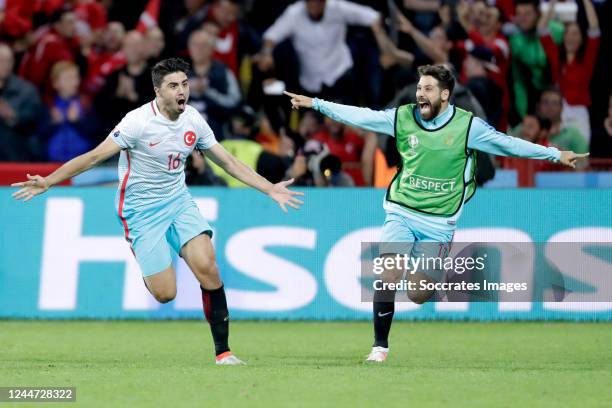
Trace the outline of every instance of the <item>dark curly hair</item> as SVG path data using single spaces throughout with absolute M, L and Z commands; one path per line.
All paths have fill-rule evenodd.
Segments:
M 451 70 L 445 66 L 441 64 L 436 65 L 426 65 L 418 67 L 418 71 L 419 77 L 426 76 L 433 76 L 438 82 L 440 90 L 448 89 L 451 96 L 454 90 L 455 82 L 455 78 Z
M 159 62 L 153 67 L 151 71 L 152 79 L 154 87 L 159 88 L 161 85 L 165 76 L 172 73 L 178 72 L 182 72 L 188 74 L 190 68 L 190 64 L 184 60 L 179 58 L 169 58 Z

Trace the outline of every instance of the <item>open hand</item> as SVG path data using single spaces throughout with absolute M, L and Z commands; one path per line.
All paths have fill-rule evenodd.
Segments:
M 296 197 L 297 196 L 303 196 L 305 193 L 290 190 L 286 187 L 293 183 L 295 179 L 291 179 L 286 181 L 282 181 L 274 185 L 272 189 L 268 194 L 271 198 L 279 204 L 282 209 L 286 214 L 287 210 L 286 206 L 289 206 L 295 209 L 299 209 L 299 206 L 304 202 Z
M 27 202 L 35 196 L 41 194 L 45 192 L 49 189 L 49 185 L 47 181 L 42 176 L 38 175 L 32 176 L 29 174 L 27 174 L 28 181 L 14 183 L 10 186 L 15 187 L 24 187 L 11 195 L 16 199 L 19 200 L 23 199 L 24 202 Z
M 285 91 L 284 94 L 290 97 L 291 97 L 291 102 L 293 109 L 298 109 L 302 107 L 305 108 L 312 108 L 313 105 L 312 98 L 305 96 L 292 93 Z
M 564 165 L 572 168 L 576 168 L 576 164 L 578 160 L 585 158 L 590 155 L 588 154 L 590 153 L 578 154 L 572 151 L 561 151 L 560 163 Z

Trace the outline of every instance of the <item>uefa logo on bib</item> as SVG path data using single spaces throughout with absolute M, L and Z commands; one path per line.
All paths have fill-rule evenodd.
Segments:
M 417 155 L 416 148 L 419 144 L 419 140 L 417 136 L 413 134 L 409 136 L 408 141 L 410 148 L 407 153 L 411 156 Z
M 187 146 L 191 146 L 195 143 L 196 139 L 196 136 L 194 132 L 192 131 L 187 131 L 184 135 L 184 141 Z

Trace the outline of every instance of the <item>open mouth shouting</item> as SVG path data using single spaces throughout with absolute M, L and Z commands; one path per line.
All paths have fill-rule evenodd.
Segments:
M 431 103 L 427 100 L 422 99 L 418 101 L 418 105 L 420 113 L 422 117 L 427 118 L 431 116 L 432 112 L 432 110 Z
M 186 102 L 186 98 L 179 98 L 177 101 L 178 107 L 180 111 L 184 111 L 185 109 Z

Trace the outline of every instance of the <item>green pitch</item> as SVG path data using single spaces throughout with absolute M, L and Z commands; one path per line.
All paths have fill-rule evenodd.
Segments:
M 372 330 L 370 323 L 232 322 L 231 344 L 237 355 L 249 363 L 247 367 L 217 367 L 213 365 L 212 344 L 207 326 L 201 322 L 22 322 L 0 321 L 0 386 L 77 386 L 77 403 L 43 405 L 45 406 L 124 407 L 223 407 L 260 406 L 264 407 L 319 406 L 433 407 L 444 405 L 451 407 L 529 407 L 542 406 L 609 407 L 612 400 L 612 324 L 546 323 L 395 323 L 392 332 L 392 347 L 388 362 L 383 365 L 364 365 L 363 360 L 370 347 Z M 33 404 L 13 405 L 24 408 Z

